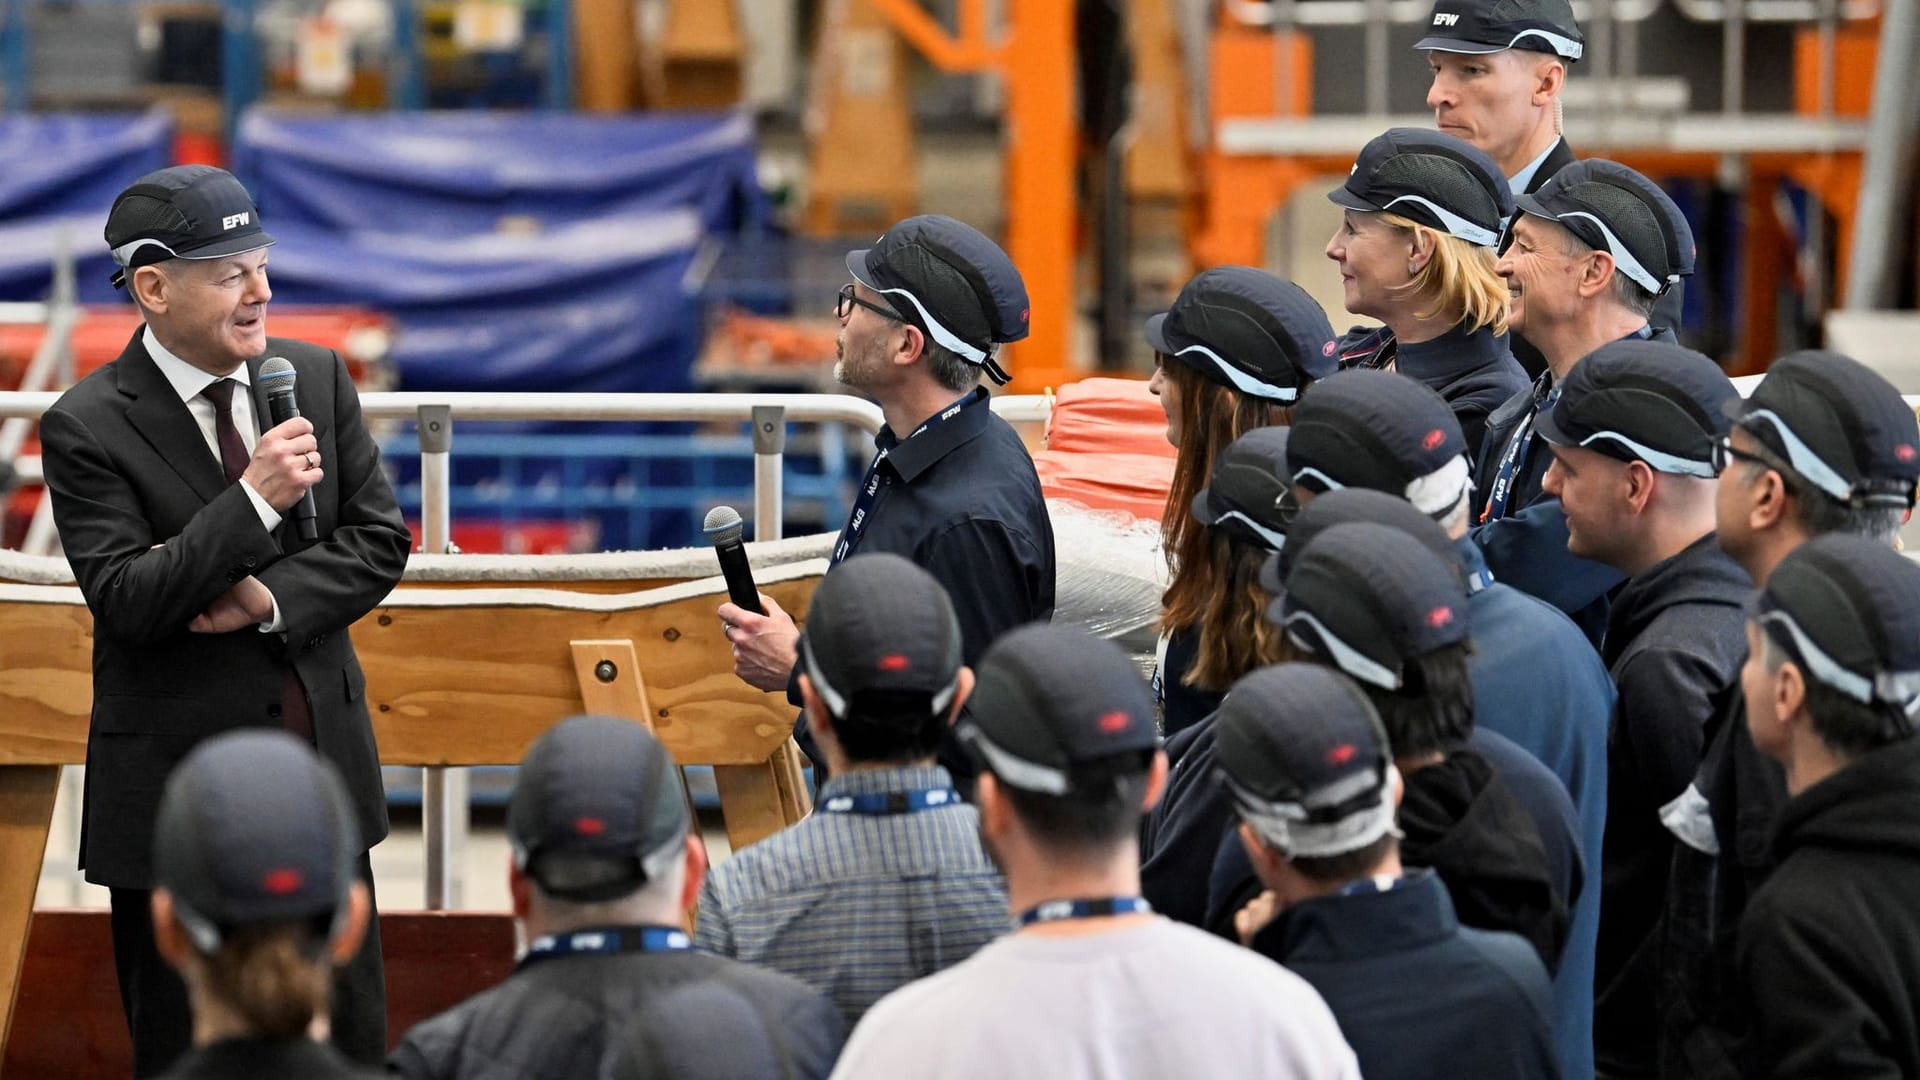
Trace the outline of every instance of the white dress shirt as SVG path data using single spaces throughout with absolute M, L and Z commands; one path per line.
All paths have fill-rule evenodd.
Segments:
M 203 392 L 222 377 L 210 374 L 175 355 L 159 341 L 149 325 L 143 332 L 143 342 L 149 354 L 194 418 L 215 461 L 222 461 L 218 442 L 216 409 Z M 254 414 L 249 369 L 242 363 L 229 376 L 244 389 L 231 395 L 231 410 L 235 427 L 250 455 L 258 441 L 258 422 Z M 264 528 L 270 533 L 278 527 L 283 519 L 245 479 L 238 481 L 251 502 Z M 275 598 L 272 621 L 260 624 L 262 632 L 283 630 L 283 620 Z

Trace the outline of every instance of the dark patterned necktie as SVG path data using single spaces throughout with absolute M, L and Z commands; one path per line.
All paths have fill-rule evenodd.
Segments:
M 239 481 L 249 462 L 250 456 L 235 424 L 232 413 L 232 398 L 238 381 L 224 377 L 207 386 L 202 393 L 214 406 L 216 421 L 216 436 L 223 467 L 228 483 Z
M 233 418 L 232 400 L 238 381 L 225 377 L 210 384 L 202 393 L 214 405 L 216 420 L 216 436 L 224 472 L 229 483 L 238 482 L 251 459 Z M 304 741 L 313 742 L 312 721 L 303 686 L 296 671 L 288 667 L 281 694 L 279 719 L 286 730 Z

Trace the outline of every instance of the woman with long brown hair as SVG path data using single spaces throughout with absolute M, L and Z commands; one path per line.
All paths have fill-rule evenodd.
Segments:
M 1345 184 L 1329 193 L 1329 199 L 1343 209 L 1343 221 L 1327 245 L 1326 255 L 1340 266 L 1345 306 L 1350 313 L 1380 319 L 1384 326 L 1351 330 L 1339 340 L 1340 366 L 1394 369 L 1432 388 L 1450 403 L 1468 442 L 1468 461 L 1476 460 L 1489 414 L 1530 384 L 1510 349 L 1508 331 L 1509 285 L 1495 270 L 1495 252 L 1516 209 L 1508 183 L 1490 157 L 1463 140 L 1443 133 L 1418 129 L 1391 129 L 1366 144 Z
M 1222 451 L 1206 486 L 1191 499 L 1190 518 L 1203 529 L 1205 576 L 1214 586 L 1202 599 L 1186 681 L 1190 698 L 1214 694 L 1194 687 L 1227 687 L 1254 670 L 1286 658 L 1284 631 L 1263 617 L 1271 596 L 1261 587 L 1261 568 L 1283 548 L 1296 505 L 1287 463 L 1288 427 L 1272 426 L 1249 431 Z M 1208 712 L 1170 737 L 1165 747 L 1172 765 L 1162 797 L 1146 817 L 1141 830 L 1141 889 L 1156 911 L 1180 921 L 1201 925 L 1207 911 L 1209 872 L 1233 814 L 1216 781 L 1213 709 Z
M 1209 480 L 1221 451 L 1249 431 L 1287 423 L 1293 404 L 1310 383 L 1337 370 L 1335 336 L 1323 309 L 1296 284 L 1250 267 L 1228 266 L 1204 271 L 1185 286 L 1169 311 L 1148 320 L 1144 334 L 1156 352 L 1156 371 L 1149 386 L 1167 412 L 1167 438 L 1179 451 L 1162 521 L 1163 545 L 1172 580 L 1162 599 L 1161 640 L 1154 683 L 1163 711 L 1163 730 L 1169 737 L 1211 713 L 1232 681 L 1245 673 L 1227 653 L 1240 648 L 1216 625 L 1204 665 L 1200 666 L 1203 629 L 1223 592 L 1231 561 L 1190 512 L 1194 498 Z
M 335 969 L 353 956 L 368 928 L 371 897 L 356 873 L 360 848 L 344 788 L 332 769 L 306 745 L 282 732 L 252 729 L 204 741 L 169 778 L 158 814 L 154 859 L 157 884 L 151 899 L 155 948 L 185 981 L 192 1010 L 192 1051 L 165 1074 L 167 1080 L 212 1080 L 229 1077 L 274 1077 L 292 1080 L 346 1080 L 369 1076 L 326 1043 Z

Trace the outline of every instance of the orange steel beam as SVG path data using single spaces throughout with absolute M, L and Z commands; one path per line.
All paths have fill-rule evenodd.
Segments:
M 1004 126 L 1006 146 L 1007 250 L 1026 283 L 1032 311 L 1028 339 L 1006 349 L 1005 362 L 1014 376 L 1011 390 L 1026 393 L 1061 384 L 1085 374 L 1073 364 L 1072 343 L 1076 312 L 1074 171 L 1078 141 L 1076 107 L 1074 6 L 1061 0 L 1009 0 L 1006 34 L 1000 43 L 989 41 L 986 0 L 960 0 L 958 36 L 949 33 L 913 0 L 870 0 L 909 44 L 946 72 L 995 71 L 1004 80 L 1007 102 Z

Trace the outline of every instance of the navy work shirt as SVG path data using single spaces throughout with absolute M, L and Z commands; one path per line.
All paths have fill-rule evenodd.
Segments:
M 980 387 L 969 394 L 959 412 L 904 439 L 885 426 L 875 437 L 876 450 L 887 452 L 878 469 L 879 487 L 864 526 L 848 557 L 888 551 L 907 558 L 930 573 L 950 594 L 962 634 L 964 662 L 973 667 L 993 640 L 1019 625 L 1051 619 L 1055 603 L 1055 555 L 1052 528 L 1031 456 L 1014 428 L 991 412 L 988 392 Z M 951 746 L 940 757 L 957 779 L 972 776 L 973 769 Z M 789 700 L 800 705 L 796 682 L 789 681 Z

